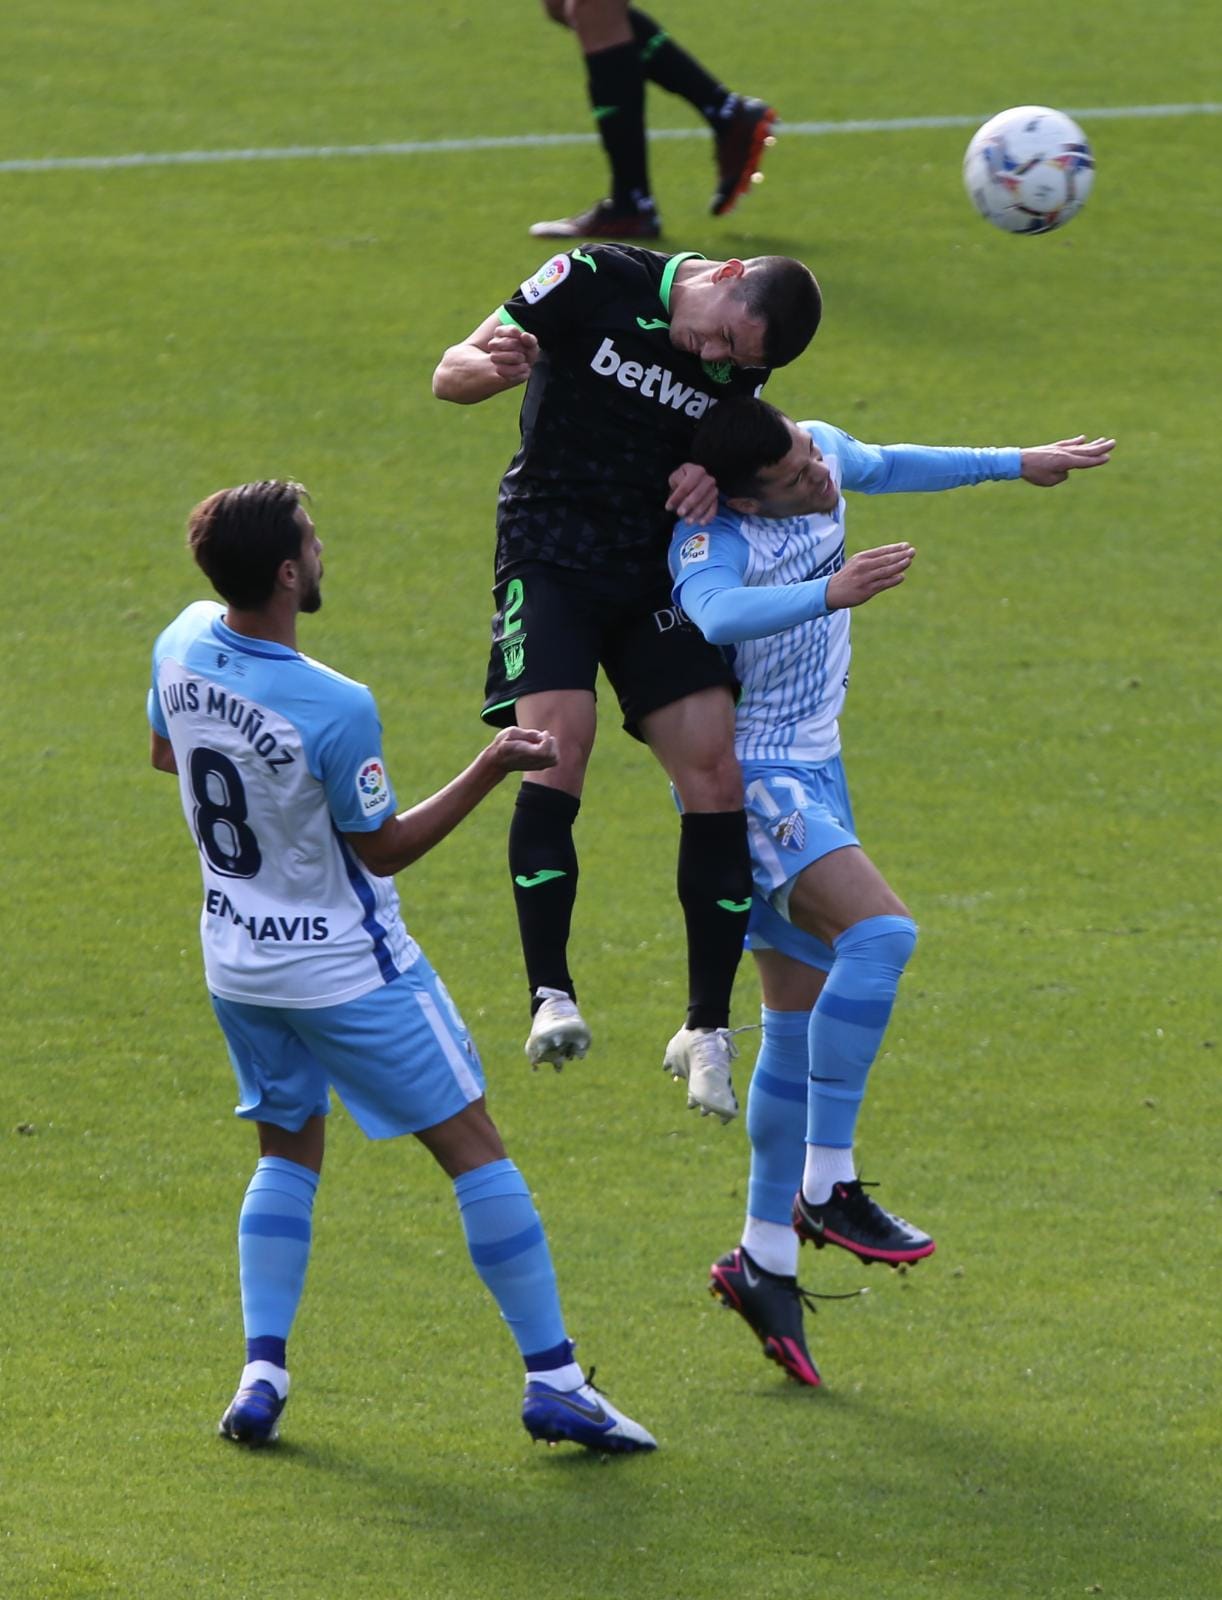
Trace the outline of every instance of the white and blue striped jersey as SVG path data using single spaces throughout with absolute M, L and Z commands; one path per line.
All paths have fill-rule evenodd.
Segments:
M 840 749 L 839 721 L 848 684 L 850 657 L 850 610 L 826 610 L 826 582 L 845 564 L 845 490 L 878 493 L 933 491 L 1021 475 L 1020 450 L 866 445 L 825 422 L 809 421 L 797 424 L 815 439 L 840 494 L 833 511 L 785 518 L 767 518 L 735 512 L 723 503 L 716 518 L 704 529 L 677 526 L 669 552 L 675 602 L 713 642 L 725 646 L 742 687 L 736 718 L 736 750 L 740 761 L 816 764 L 834 757 Z
M 316 1008 L 353 1000 L 391 981 L 414 964 L 420 952 L 403 925 L 393 880 L 368 873 L 342 835 L 376 830 L 394 812 L 395 798 L 382 758 L 380 721 L 370 690 L 287 647 L 239 635 L 225 625 L 223 606 L 205 601 L 189 605 L 155 642 L 148 716 L 154 730 L 173 744 L 184 814 L 199 851 L 203 882 L 201 934 L 208 987 L 222 999 L 282 1008 Z

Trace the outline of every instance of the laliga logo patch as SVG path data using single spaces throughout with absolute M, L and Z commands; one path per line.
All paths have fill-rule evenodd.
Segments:
M 523 297 L 530 303 L 536 303 L 549 293 L 568 276 L 571 270 L 571 263 L 567 255 L 557 255 L 541 267 L 534 276 L 524 281 L 520 286 Z
M 699 562 L 707 561 L 709 554 L 709 536 L 705 533 L 698 533 L 689 537 L 681 547 L 679 557 L 680 565 L 687 565 Z
M 370 815 L 381 809 L 386 803 L 389 797 L 389 788 L 382 762 L 377 758 L 370 758 L 363 763 L 357 772 L 356 787 L 362 811 L 365 815 Z

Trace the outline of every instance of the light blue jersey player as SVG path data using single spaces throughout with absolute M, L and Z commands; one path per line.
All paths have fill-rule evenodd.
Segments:
M 743 1242 L 711 1268 L 711 1290 L 746 1319 L 770 1356 L 802 1383 L 820 1381 L 804 1339 L 796 1266 L 800 1240 L 843 1247 L 867 1262 L 912 1263 L 934 1251 L 934 1239 L 869 1198 L 856 1175 L 852 1147 L 859 1108 L 917 932 L 915 921 L 859 845 L 841 761 L 838 723 L 850 674 L 850 608 L 903 581 L 915 553 L 903 542 L 846 558 L 844 493 L 927 492 L 1011 478 L 1051 487 L 1073 470 L 1105 464 L 1114 441 L 1078 438 L 1031 450 L 868 446 L 823 421 L 796 424 L 757 398 L 723 403 L 700 424 L 691 458 L 714 475 L 722 495 L 720 513 L 708 527 L 677 530 L 670 551 L 675 601 L 708 638 L 728 650 L 741 685 L 735 745 L 744 773 L 755 890 L 749 936 L 764 990 L 763 1039 L 747 1102 L 752 1165 Z
M 445 988 L 403 925 L 392 876 L 438 843 L 510 772 L 545 769 L 557 759 L 551 734 L 507 728 L 446 788 L 406 812 L 396 813 L 375 703 L 367 688 L 298 653 L 297 616 L 321 606 L 322 549 L 296 483 L 266 480 L 217 492 L 194 509 L 188 523 L 189 547 L 227 606 L 202 601 L 189 606 L 156 640 L 149 704 L 153 766 L 178 776 L 184 814 L 198 851 L 203 879 L 202 937 L 206 980 L 238 1081 L 238 1115 L 257 1125 L 261 1156 L 240 1210 L 238 1245 L 247 1361 L 219 1432 L 237 1443 L 264 1444 L 275 1440 L 289 1387 L 286 1345 L 304 1285 L 332 1086 L 369 1138 L 415 1134 L 452 1180 L 472 1262 L 501 1309 L 527 1366 L 522 1421 L 534 1439 L 574 1441 L 605 1452 L 652 1449 L 656 1441 L 585 1380 L 565 1330 L 547 1241 L 528 1189 L 487 1114 L 479 1055 Z

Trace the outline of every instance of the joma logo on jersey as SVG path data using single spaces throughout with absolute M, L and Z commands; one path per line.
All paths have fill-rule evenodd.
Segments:
M 610 337 L 605 337 L 590 363 L 591 369 L 600 376 L 614 377 L 622 387 L 638 390 L 643 397 L 653 399 L 675 411 L 683 411 L 692 418 L 699 418 L 718 401 L 715 397 L 676 380 L 671 371 L 656 364 L 645 367 L 640 362 L 622 359 Z

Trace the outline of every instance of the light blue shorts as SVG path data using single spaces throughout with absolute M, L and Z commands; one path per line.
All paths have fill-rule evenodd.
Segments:
M 826 762 L 809 766 L 745 762 L 743 768 L 754 891 L 747 941 L 748 949 L 772 948 L 825 972 L 830 970 L 835 954 L 827 944 L 793 926 L 788 917 L 788 901 L 796 878 L 807 866 L 838 849 L 858 844 L 842 761 L 838 755 Z
M 442 981 L 423 957 L 394 981 L 353 1001 L 315 1009 L 275 1008 L 238 1003 L 212 996 L 213 1006 L 225 1036 L 238 1087 L 237 1116 L 298 1132 L 310 1117 L 329 1113 L 331 1086 L 367 1137 L 381 1139 L 417 1132 L 457 1114 L 484 1094 L 483 1069 L 474 1044 Z

